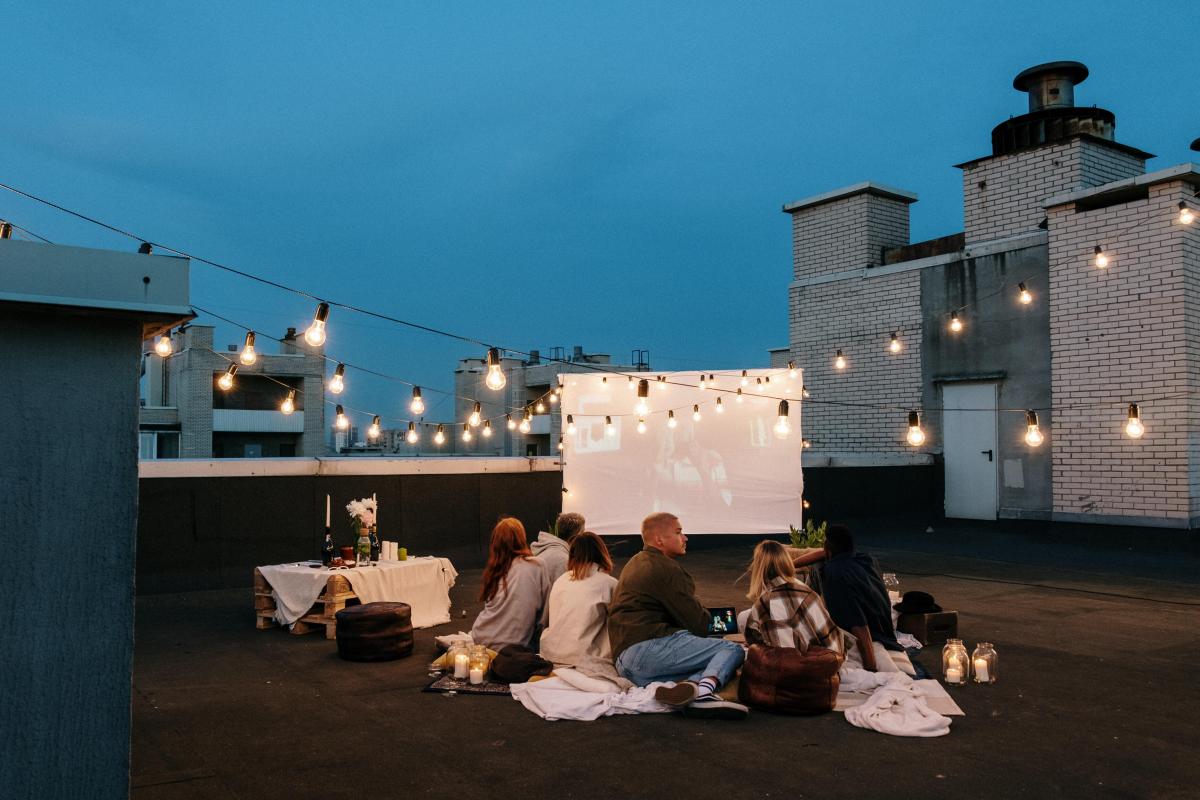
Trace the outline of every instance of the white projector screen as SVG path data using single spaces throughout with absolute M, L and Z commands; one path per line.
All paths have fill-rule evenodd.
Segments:
M 741 370 L 715 372 L 720 391 L 698 389 L 700 372 L 636 374 L 632 383 L 622 374 L 570 373 L 560 375 L 564 388 L 561 402 L 564 473 L 564 510 L 584 514 L 588 530 L 607 535 L 638 534 L 643 517 L 663 510 L 679 516 L 686 534 L 770 534 L 787 532 L 789 524 L 801 525 L 803 481 L 801 465 L 802 443 L 800 420 L 802 376 L 789 377 L 789 370 L 746 370 L 750 380 L 739 403 L 735 394 L 741 383 Z M 638 434 L 636 381 L 641 376 L 649 381 L 645 433 Z M 790 433 L 782 439 L 775 432 L 780 397 L 788 400 Z M 758 377 L 771 377 L 761 394 L 756 391 Z M 606 435 L 605 416 L 612 417 L 613 435 Z M 676 426 L 668 427 L 668 410 L 674 410 Z M 693 421 L 693 405 L 698 404 L 702 420 Z M 570 434 L 566 416 L 573 417 L 575 432 Z M 716 413 L 716 398 L 722 398 L 723 413 Z M 664 384 L 655 379 L 661 374 L 669 381 Z

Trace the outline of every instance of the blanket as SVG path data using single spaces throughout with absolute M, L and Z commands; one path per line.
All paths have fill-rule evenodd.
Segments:
M 556 670 L 551 678 L 527 683 L 510 685 L 511 695 L 528 710 L 547 720 L 594 720 L 604 716 L 647 713 L 665 713 L 673 710 L 654 699 L 655 690 L 660 686 L 673 684 L 653 683 L 644 687 L 634 687 L 622 691 L 614 683 L 587 675 L 570 668 Z

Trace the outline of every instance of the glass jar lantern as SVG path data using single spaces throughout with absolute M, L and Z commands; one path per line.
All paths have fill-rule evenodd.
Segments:
M 997 682 L 997 665 L 998 657 L 993 645 L 986 642 L 980 642 L 974 649 L 971 660 L 975 683 L 990 684 Z
M 455 644 L 447 651 L 446 666 L 446 673 L 459 680 L 467 680 L 469 676 L 470 650 L 465 644 Z
M 473 684 L 482 684 L 490 666 L 490 658 L 484 645 L 474 645 L 470 648 L 469 661 L 469 681 Z
M 968 681 L 970 674 L 970 664 L 967 651 L 961 639 L 950 638 L 947 642 L 942 651 L 943 679 L 947 685 L 965 685 Z

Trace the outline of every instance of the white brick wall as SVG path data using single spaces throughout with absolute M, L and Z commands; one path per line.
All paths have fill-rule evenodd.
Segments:
M 909 244 L 909 211 L 907 202 L 864 192 L 792 212 L 794 278 L 801 279 L 859 267 L 880 265 L 882 248 Z

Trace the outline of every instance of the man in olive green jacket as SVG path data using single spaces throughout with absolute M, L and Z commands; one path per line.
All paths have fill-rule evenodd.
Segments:
M 693 578 L 674 560 L 686 553 L 687 538 L 677 517 L 668 513 L 655 513 L 642 522 L 643 550 L 634 556 L 623 569 L 609 609 L 608 632 L 618 673 L 641 687 L 655 682 L 675 682 L 674 686 L 659 686 L 655 696 L 660 702 L 680 708 L 686 715 L 727 718 L 743 718 L 749 713 L 745 706 L 720 699 L 717 690 L 730 680 L 744 659 L 743 647 L 720 638 L 707 638 L 709 614 L 696 598 Z

